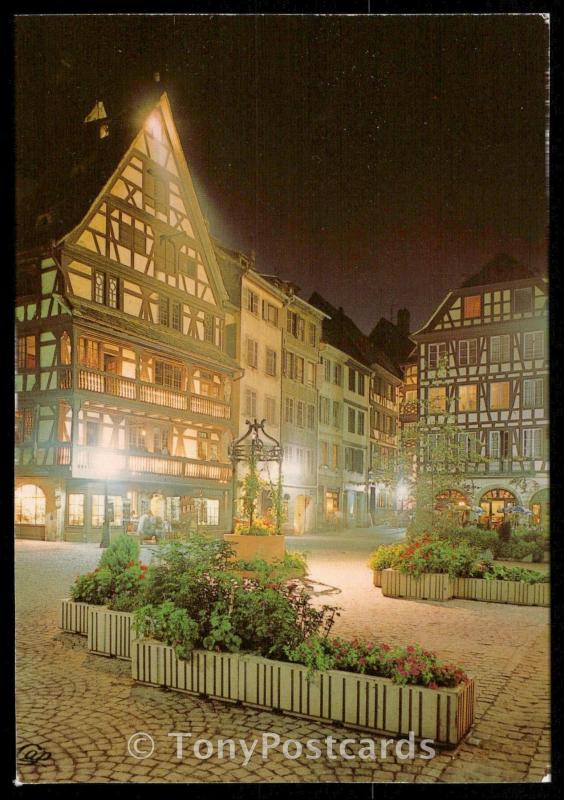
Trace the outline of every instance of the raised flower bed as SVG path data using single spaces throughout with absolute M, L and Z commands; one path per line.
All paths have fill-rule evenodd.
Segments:
M 239 656 L 234 654 L 195 650 L 188 659 L 180 659 L 175 653 L 174 648 L 153 640 L 133 640 L 132 653 L 132 677 L 139 682 L 148 684 L 235 702 L 239 699 L 238 679 L 239 675 Z
M 127 660 L 131 659 L 132 620 L 133 616 L 132 612 L 114 611 L 102 606 L 90 606 L 88 610 L 88 622 L 87 643 L 88 649 L 91 653 Z
M 86 637 L 88 631 L 88 610 L 94 606 L 85 602 L 76 602 L 70 599 L 63 599 L 61 602 L 59 622 L 59 626 L 64 632 L 79 634 Z
M 463 599 L 484 601 L 488 602 L 549 607 L 550 603 L 550 583 L 537 583 L 531 584 L 521 581 L 469 578 L 456 578 L 453 582 L 453 597 Z
M 235 534 L 224 534 L 224 541 L 230 545 L 233 549 L 235 554 L 234 559 L 238 561 L 251 561 L 255 559 L 262 559 L 268 563 L 272 563 L 284 560 L 285 550 L 285 537 L 281 534 L 263 535 Z
M 453 599 L 453 583 L 448 574 L 432 573 L 427 573 L 417 577 L 405 574 L 393 569 L 382 570 L 381 581 L 382 595 L 387 596 L 414 599 L 421 599 L 443 601 Z
M 246 704 L 263 709 L 272 709 L 310 719 L 318 719 L 368 731 L 391 735 L 408 735 L 412 730 L 418 738 L 429 738 L 444 745 L 456 745 L 472 726 L 474 713 L 475 687 L 472 679 L 453 688 L 434 689 L 415 685 L 398 686 L 389 679 L 334 670 L 310 674 L 306 666 L 249 655 L 220 653 L 197 650 L 187 659 L 177 658 L 172 647 L 149 640 L 135 640 L 133 646 L 132 677 L 139 682 Z

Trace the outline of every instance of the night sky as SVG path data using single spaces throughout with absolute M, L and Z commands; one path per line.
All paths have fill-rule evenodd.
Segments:
M 343 307 L 366 333 L 380 317 L 406 305 L 412 312 L 412 331 L 426 320 L 446 292 L 502 251 L 545 273 L 547 217 L 545 154 L 548 26 L 540 16 L 328 16 L 175 16 L 161 17 L 117 16 L 21 17 L 16 20 L 16 98 L 17 178 L 29 183 L 45 169 L 52 152 L 69 146 L 65 121 L 83 118 L 100 98 L 111 116 L 148 91 L 156 69 L 169 96 L 199 197 L 213 233 L 227 245 L 248 252 L 255 249 L 258 270 L 296 281 L 306 299 L 317 289 L 334 305 Z

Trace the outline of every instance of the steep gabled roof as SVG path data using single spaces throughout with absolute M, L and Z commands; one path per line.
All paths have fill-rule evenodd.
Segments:
M 476 273 L 461 284 L 460 288 L 467 288 L 492 284 L 503 283 L 515 280 L 531 278 L 537 277 L 533 271 L 509 255 L 502 253 L 497 255 Z
M 327 314 L 329 318 L 323 321 L 323 338 L 330 344 L 368 367 L 378 364 L 400 379 L 401 375 L 400 370 L 384 352 L 373 344 L 360 330 L 350 317 L 345 314 L 342 308 L 336 308 L 315 291 L 311 296 L 309 302 Z
M 58 149 L 54 146 L 45 170 L 40 175 L 16 182 L 16 251 L 20 252 L 43 246 L 58 240 L 79 224 L 96 198 L 111 176 L 138 133 L 141 120 L 159 100 L 158 89 L 155 85 L 141 103 L 132 104 L 113 115 L 109 108 L 109 135 L 101 139 L 98 133 L 99 126 L 97 122 L 83 123 L 85 114 L 68 119 L 66 145 Z

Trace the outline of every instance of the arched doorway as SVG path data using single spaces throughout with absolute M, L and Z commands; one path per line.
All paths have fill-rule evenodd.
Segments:
M 535 525 L 548 525 L 550 517 L 549 494 L 548 487 L 535 493 L 531 498 L 529 502 L 529 507 L 533 515 L 532 520 Z
M 494 527 L 498 526 L 504 519 L 505 508 L 509 505 L 517 505 L 517 500 L 514 494 L 508 490 L 499 488 L 500 489 L 492 489 L 486 492 L 481 498 L 480 505 L 484 510 L 484 514 L 487 515 L 490 524 Z
M 46 499 L 44 491 L 37 484 L 24 484 L 15 489 L 15 515 L 16 537 L 45 540 L 46 510 Z

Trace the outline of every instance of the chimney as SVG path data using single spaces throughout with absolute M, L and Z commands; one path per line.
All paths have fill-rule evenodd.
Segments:
M 400 334 L 406 337 L 409 335 L 410 323 L 410 313 L 408 309 L 403 308 L 398 310 L 397 315 L 397 322 L 396 324 Z

